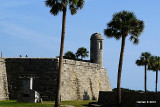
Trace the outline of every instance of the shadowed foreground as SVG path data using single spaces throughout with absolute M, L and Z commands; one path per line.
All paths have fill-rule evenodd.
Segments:
M 148 93 L 140 92 L 123 92 L 122 90 L 122 107 L 146 107 L 144 106 L 151 107 L 160 107 L 160 94 L 159 92 L 155 93 L 157 92 L 146 92 Z M 117 93 L 115 92 L 100 91 L 99 95 L 98 104 L 101 105 L 105 106 L 112 105 L 115 107 L 115 106 L 117 103 Z
M 8 100 L 6 101 L 0 101 L 0 107 L 54 107 L 54 101 L 45 101 L 42 103 L 19 103 L 15 100 Z M 61 103 L 61 107 L 87 107 L 90 102 L 96 102 L 96 100 L 89 100 L 91 101 L 87 100 L 83 100 L 85 101 L 62 101 Z

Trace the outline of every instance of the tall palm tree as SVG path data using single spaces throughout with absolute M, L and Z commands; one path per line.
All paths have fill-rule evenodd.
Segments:
M 89 53 L 86 48 L 82 47 L 81 47 L 77 50 L 76 55 L 78 60 L 79 55 L 80 57 L 81 55 L 81 60 L 83 60 L 83 58 L 88 57 L 88 53 Z
M 64 58 L 69 59 L 71 59 L 75 60 L 76 58 L 75 54 L 73 52 L 69 51 L 67 51 L 64 56 Z
M 148 67 L 149 70 L 152 70 L 156 72 L 156 83 L 155 81 L 156 85 L 155 84 L 156 88 L 155 86 L 155 92 L 157 92 L 157 88 L 158 78 L 158 72 L 160 69 L 160 57 L 158 56 L 152 56 L 150 60 L 150 63 Z
M 104 35 L 105 33 L 106 37 L 111 38 L 115 38 L 116 40 L 120 40 L 118 39 L 122 38 L 121 49 L 119 61 L 118 74 L 117 82 L 117 86 L 118 92 L 117 90 L 118 97 L 117 95 L 118 99 L 118 106 L 121 106 L 121 90 L 120 88 L 122 67 L 124 52 L 125 45 L 125 41 L 127 36 L 130 35 L 130 40 L 133 41 L 134 44 L 138 44 L 139 39 L 138 38 L 142 32 L 144 28 L 144 22 L 140 20 L 137 19 L 133 12 L 126 11 L 122 11 L 122 12 L 115 13 L 113 16 L 112 20 L 107 24 L 107 27 L 108 28 L 104 29 Z
M 150 63 L 151 55 L 149 52 L 144 52 L 142 53 L 141 54 L 140 59 L 136 60 L 136 64 L 139 66 L 144 66 L 145 67 L 144 72 L 145 70 L 144 75 L 145 73 L 144 80 L 145 80 L 144 85 L 145 92 L 147 92 L 147 67 Z
M 47 6 L 51 8 L 50 13 L 54 15 L 55 16 L 60 12 L 64 13 L 63 14 L 62 21 L 62 26 L 61 41 L 60 52 L 59 67 L 59 73 L 57 83 L 57 93 L 55 101 L 55 107 L 59 107 L 60 105 L 60 96 L 61 80 L 61 76 L 63 61 L 63 57 L 64 43 L 65 33 L 66 17 L 67 8 L 69 7 L 69 9 L 72 15 L 76 14 L 78 10 L 78 9 L 82 9 L 82 8 L 84 4 L 84 0 L 45 0 L 46 7 Z

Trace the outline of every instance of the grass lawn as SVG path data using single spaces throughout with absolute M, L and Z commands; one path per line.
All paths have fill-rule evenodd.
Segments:
M 19 103 L 15 100 L 8 100 L 6 101 L 0 101 L 0 107 L 54 107 L 54 101 L 43 101 L 43 103 Z M 71 106 L 76 107 L 88 107 L 86 106 L 90 103 L 88 102 L 98 102 L 95 100 L 90 100 L 92 101 L 87 100 L 84 100 L 80 101 L 62 101 L 61 103 L 61 107 L 70 107 L 68 106 L 73 107 Z

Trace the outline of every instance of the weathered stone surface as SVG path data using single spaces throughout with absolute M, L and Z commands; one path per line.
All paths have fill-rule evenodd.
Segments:
M 40 93 L 41 96 L 43 100 L 54 100 L 55 95 L 56 91 L 56 85 L 58 69 L 58 65 L 57 59 L 49 58 L 5 58 L 6 64 L 6 69 L 8 81 L 9 99 L 17 99 L 17 92 L 22 89 L 23 84 L 22 80 L 24 79 L 20 78 L 27 75 L 31 76 L 31 75 L 35 77 L 33 80 L 34 85 L 33 86 L 33 90 L 35 90 Z
M 92 63 L 96 63 L 102 65 L 103 65 L 103 36 L 102 35 L 98 33 L 94 33 L 94 35 L 93 33 L 90 39 L 90 59 Z
M 33 86 L 33 90 L 35 90 L 40 93 L 41 96 L 43 100 L 54 100 L 56 92 L 57 79 L 58 71 L 58 62 L 59 60 L 55 58 L 5 58 L 3 59 L 5 62 L 6 66 L 0 68 L 2 73 L 2 71 L 6 71 L 7 75 L 8 85 L 6 81 L 6 86 L 8 86 L 9 95 L 10 100 L 11 99 L 17 99 L 17 93 L 21 88 L 22 90 L 22 81 L 21 77 L 24 75 L 31 75 L 35 77 L 33 80 L 34 85 Z M 61 100 L 78 100 L 93 99 L 97 99 L 99 91 L 112 91 L 109 79 L 105 68 L 101 67 L 99 64 L 86 62 L 70 60 L 64 60 L 62 76 Z
M 8 93 L 8 86 L 6 73 L 6 69 L 5 60 L 1 58 L 0 59 L 0 100 L 7 100 L 9 98 Z
M 65 62 L 64 65 L 64 70 L 62 74 L 62 80 L 61 99 L 64 100 L 87 100 L 98 99 L 99 90 L 100 91 L 104 90 L 107 91 L 112 91 L 108 76 L 106 70 L 106 69 L 100 67 L 99 64 L 94 64 L 94 63 L 75 61 L 78 63 L 74 64 L 71 64 L 72 60 L 67 60 L 66 64 Z M 82 64 L 79 64 L 80 63 Z

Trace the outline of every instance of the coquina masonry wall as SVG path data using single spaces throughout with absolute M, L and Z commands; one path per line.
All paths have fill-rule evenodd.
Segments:
M 8 93 L 8 86 L 6 72 L 6 67 L 5 60 L 1 58 L 0 59 L 0 100 L 7 100 L 9 98 Z
M 8 73 L 6 74 L 7 80 L 6 85 L 8 86 L 9 98 L 12 99 L 16 99 L 17 97 L 17 93 L 22 87 L 22 77 L 25 75 L 31 76 L 35 77 L 33 81 L 33 90 L 35 90 L 39 92 L 43 100 L 54 100 L 56 92 L 57 79 L 58 71 L 58 64 L 59 60 L 55 58 L 3 58 L 4 62 L 5 60 L 5 65 L 2 71 Z M 103 68 L 98 64 L 80 61 L 69 60 L 65 59 L 63 63 L 62 82 L 61 80 L 62 85 L 61 92 L 61 100 L 80 100 L 93 99 L 97 99 L 99 91 L 112 91 L 109 79 L 105 68 Z
M 39 92 L 43 100 L 54 100 L 56 91 L 56 85 L 58 69 L 58 65 L 57 59 L 49 58 L 5 58 L 6 64 L 6 68 L 8 84 L 9 96 L 10 99 L 17 99 L 17 97 L 18 91 L 22 89 L 22 78 L 25 76 L 30 76 L 34 77 L 33 82 L 33 90 L 35 90 Z
M 64 65 L 64 70 L 62 74 L 62 87 L 61 92 L 62 92 L 61 96 L 62 100 L 86 100 L 90 99 L 90 100 L 94 99 L 98 99 L 99 90 L 100 91 L 112 91 L 108 76 L 105 68 L 102 68 L 97 64 L 86 62 L 69 60 L 65 60 Z

